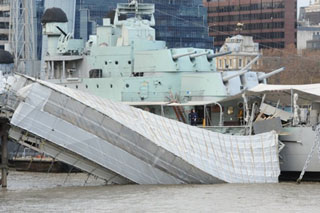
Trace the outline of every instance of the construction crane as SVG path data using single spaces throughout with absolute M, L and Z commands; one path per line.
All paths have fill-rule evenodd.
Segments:
M 36 44 L 35 37 L 36 39 L 35 28 L 35 0 L 10 0 L 10 27 L 9 38 L 10 50 L 14 57 L 15 67 L 15 71 L 18 72 L 30 75 L 31 76 L 36 77 L 36 70 L 35 66 L 36 56 Z

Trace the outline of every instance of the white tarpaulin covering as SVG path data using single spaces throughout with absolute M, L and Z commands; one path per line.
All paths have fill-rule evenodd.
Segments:
M 249 89 L 246 93 L 248 93 L 248 95 L 259 94 L 267 94 L 267 99 L 277 102 L 279 100 L 281 100 L 281 102 L 286 104 L 290 104 L 292 99 L 292 95 L 296 93 L 299 94 L 298 104 L 307 104 L 311 102 L 320 102 L 320 84 L 316 84 L 294 85 L 277 85 L 259 84 L 259 85 L 253 88 Z
M 278 135 L 274 132 L 251 136 L 238 136 L 224 135 L 184 124 L 180 122 L 172 120 L 120 103 L 104 99 L 85 93 L 45 82 L 41 81 L 19 91 L 19 95 L 22 100 L 16 110 L 11 121 L 12 126 L 29 132 L 42 138 L 60 148 L 78 155 L 117 174 L 125 179 L 141 184 L 167 184 L 190 183 L 213 183 L 223 181 L 233 183 L 253 183 L 278 182 L 278 177 L 280 173 L 278 153 Z M 105 179 L 101 174 L 92 169 L 79 166 L 79 168 Z M 55 157 L 59 159 L 58 153 Z

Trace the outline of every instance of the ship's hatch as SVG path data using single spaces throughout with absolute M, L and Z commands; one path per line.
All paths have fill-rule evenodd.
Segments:
M 140 90 L 140 96 L 141 100 L 144 100 L 148 98 L 149 88 L 149 83 L 145 81 L 141 83 Z

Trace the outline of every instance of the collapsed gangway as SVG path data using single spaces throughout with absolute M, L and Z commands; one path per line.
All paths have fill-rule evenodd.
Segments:
M 223 182 L 236 183 L 254 183 L 277 182 L 280 173 L 278 149 L 278 135 L 274 132 L 250 136 L 236 136 L 220 134 L 188 125 L 180 122 L 156 115 L 128 105 L 94 96 L 90 94 L 20 75 L 7 80 L 4 88 L 2 102 L 3 107 L 13 110 L 13 114 L 10 118 L 11 127 L 9 136 L 16 141 L 35 150 L 46 153 L 56 159 L 71 165 L 105 180 L 109 183 L 124 184 L 128 183 L 149 184 L 164 184 L 211 183 Z

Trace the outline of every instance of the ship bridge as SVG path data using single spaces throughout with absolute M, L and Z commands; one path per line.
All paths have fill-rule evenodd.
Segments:
M 155 41 L 155 29 L 151 27 L 155 25 L 155 17 L 154 19 L 155 5 L 153 4 L 145 4 L 139 3 L 135 0 L 130 3 L 118 3 L 114 19 L 114 26 L 120 27 L 122 32 L 120 38 L 118 38 L 117 46 L 127 46 L 136 40 L 140 40 Z M 128 19 L 124 20 L 118 20 L 121 15 L 128 17 Z M 131 19 L 130 16 L 134 16 Z

